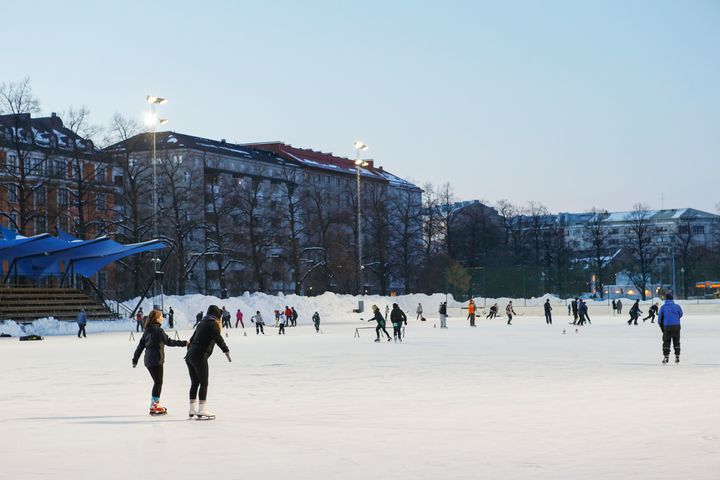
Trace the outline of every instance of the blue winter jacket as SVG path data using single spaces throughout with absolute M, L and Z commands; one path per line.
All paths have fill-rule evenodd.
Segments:
M 680 320 L 683 315 L 682 309 L 679 305 L 675 304 L 673 300 L 666 300 L 664 304 L 659 311 L 658 323 L 661 329 L 668 326 L 680 325 Z
M 76 321 L 79 326 L 86 325 L 87 321 L 86 313 L 84 312 L 80 312 L 77 317 Z

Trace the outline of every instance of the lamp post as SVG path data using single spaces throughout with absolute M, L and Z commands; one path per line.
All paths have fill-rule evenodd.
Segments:
M 681 266 L 680 270 L 681 272 L 681 276 L 682 294 L 682 298 L 685 299 L 686 297 L 686 290 L 684 276 L 685 270 L 684 266 Z
M 152 143 L 152 165 L 153 187 L 153 239 L 157 239 L 159 235 L 158 228 L 158 201 L 156 143 L 156 132 L 157 126 L 167 123 L 167 119 L 159 118 L 155 112 L 156 105 L 162 105 L 168 102 L 166 99 L 151 95 L 146 95 L 146 101 L 150 104 L 151 110 L 145 117 L 145 124 L 151 129 Z M 154 265 L 153 290 L 153 297 L 154 309 L 158 306 L 155 302 L 158 275 L 157 266 L 159 259 L 155 258 L 153 263 Z
M 356 151 L 356 157 L 355 161 L 356 169 L 357 197 L 357 206 L 358 258 L 358 294 L 360 298 L 358 300 L 358 309 L 361 313 L 364 309 L 364 305 L 361 299 L 363 292 L 363 276 L 362 253 L 362 242 L 361 203 L 361 168 L 365 167 L 369 164 L 360 158 L 360 153 L 368 148 L 364 142 L 360 141 L 354 141 L 354 147 Z

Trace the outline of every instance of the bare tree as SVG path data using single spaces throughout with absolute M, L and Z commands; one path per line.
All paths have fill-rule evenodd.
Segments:
M 424 259 L 423 263 L 427 267 L 433 254 L 439 251 L 439 238 L 441 234 L 441 224 L 442 216 L 440 210 L 440 199 L 436 189 L 431 183 L 426 183 L 423 187 L 422 207 L 423 213 L 423 225 Z
M 655 235 L 655 229 L 651 221 L 651 214 L 648 205 L 639 203 L 634 205 L 632 212 L 626 217 L 629 231 L 626 238 L 627 244 L 631 257 L 631 261 L 629 275 L 631 280 L 635 286 L 640 292 L 642 300 L 646 300 L 646 289 L 650 282 L 654 262 L 657 257 L 657 249 L 651 244 Z
M 190 252 L 193 234 L 204 228 L 204 214 L 201 203 L 196 200 L 203 197 L 203 174 L 192 170 L 191 162 L 177 154 L 172 155 L 164 154 L 159 159 L 159 173 L 161 177 L 159 197 L 160 209 L 160 225 L 163 236 L 174 245 L 173 259 L 174 263 L 176 290 L 178 294 L 182 295 L 186 294 L 187 282 L 197 263 L 207 254 L 207 250 L 196 252 Z
M 380 295 L 386 295 L 388 291 L 391 277 L 391 268 L 389 254 L 389 248 L 392 242 L 391 236 L 393 232 L 390 228 L 390 222 L 388 204 L 387 185 L 379 183 L 369 183 L 366 195 L 367 205 L 364 216 L 367 222 L 367 235 L 369 248 L 364 267 L 375 275 L 378 281 Z
M 455 200 L 453 190 L 449 182 L 441 186 L 438 192 L 440 211 L 441 209 L 441 223 L 443 235 L 443 246 L 446 252 L 449 256 L 453 257 L 452 247 L 449 240 L 452 235 L 452 223 L 455 212 L 454 205 Z
M 404 283 L 404 293 L 409 294 L 412 290 L 412 281 L 421 260 L 423 251 L 422 234 L 423 227 L 422 220 L 422 206 L 417 193 L 408 190 L 404 190 L 394 195 L 390 203 L 391 215 L 393 219 L 390 224 L 394 239 L 392 252 L 397 261 L 397 270 Z
M 600 294 L 600 298 L 604 298 L 604 278 L 605 268 L 608 262 L 608 241 L 610 234 L 608 229 L 605 225 L 604 221 L 608 215 L 608 211 L 594 208 L 590 212 L 592 215 L 585 225 L 583 233 L 586 240 L 591 246 L 590 255 L 592 267 L 597 279 L 596 283 L 596 287 Z
M 150 237 L 153 214 L 150 201 L 151 191 L 151 185 L 149 172 L 151 167 L 143 137 L 136 137 L 141 131 L 136 121 L 124 117 L 116 113 L 111 122 L 107 141 L 114 144 L 108 152 L 114 164 L 118 166 L 122 172 L 122 204 L 116 209 L 117 221 L 116 230 L 118 239 L 125 243 L 136 243 L 146 240 Z M 140 295 L 142 291 L 143 271 L 153 272 L 143 264 L 144 255 L 133 255 L 128 262 L 119 262 L 122 267 L 132 275 L 132 295 Z
M 549 213 L 546 207 L 540 203 L 529 201 L 525 211 L 529 221 L 529 230 L 534 256 L 535 265 L 541 265 L 541 253 L 543 242 L 543 234 L 547 224 L 547 220 Z
M 93 200 L 97 200 L 96 195 L 105 193 L 99 191 L 98 180 L 102 180 L 106 172 L 105 167 L 95 161 L 97 154 L 92 138 L 101 130 L 96 126 L 89 123 L 89 111 L 85 106 L 78 109 L 71 107 L 63 114 L 64 126 L 71 132 L 66 141 L 67 152 L 62 152 L 62 156 L 68 156 L 70 165 L 70 178 L 72 187 L 66 190 L 72 199 L 73 211 L 76 215 L 68 215 L 69 221 L 73 223 L 73 232 L 78 238 L 85 239 L 89 228 L 98 226 L 99 222 L 103 222 L 102 216 L 94 215 L 90 212 Z M 95 201 L 95 210 L 105 210 L 105 202 Z
M 697 222 L 691 217 L 682 219 L 679 224 L 676 232 L 672 239 L 673 245 L 673 253 L 680 261 L 680 267 L 684 273 L 681 280 L 682 294 L 686 297 L 688 289 L 688 280 L 695 274 L 698 264 L 703 258 L 708 251 L 696 243 L 695 238 L 697 235 L 695 229 Z
M 11 146 L 11 153 L 6 160 L 5 171 L 0 185 L 6 190 L 9 201 L 9 211 L 0 211 L 0 215 L 6 218 L 13 227 L 22 234 L 29 234 L 28 226 L 37 219 L 45 219 L 46 207 L 44 203 L 36 202 L 40 197 L 45 198 L 45 186 L 49 179 L 47 173 L 48 157 L 38 149 L 38 134 L 32 125 L 31 114 L 39 112 L 39 102 L 32 92 L 29 77 L 20 81 L 0 84 L 0 109 L 7 117 L 5 123 L 10 128 L 3 128 L 3 134 Z

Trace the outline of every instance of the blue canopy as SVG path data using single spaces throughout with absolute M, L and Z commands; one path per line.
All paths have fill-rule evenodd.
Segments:
M 12 273 L 37 279 L 46 276 L 54 276 L 59 277 L 69 273 L 90 277 L 112 262 L 137 253 L 165 248 L 166 244 L 158 239 L 135 244 L 123 245 L 105 236 L 90 240 L 80 240 L 65 232 L 60 231 L 57 238 L 47 234 L 25 237 L 0 226 L 0 263 L 8 261 L 7 277 Z

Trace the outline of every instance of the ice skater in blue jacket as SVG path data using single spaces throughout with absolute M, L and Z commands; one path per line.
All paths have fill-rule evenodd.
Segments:
M 681 324 L 680 320 L 683 315 L 683 312 L 680 306 L 674 303 L 672 294 L 668 293 L 664 304 L 659 310 L 658 323 L 663 333 L 663 364 L 669 363 L 670 347 L 671 340 L 672 341 L 676 358 L 674 362 L 679 363 L 680 359 L 680 334 Z

